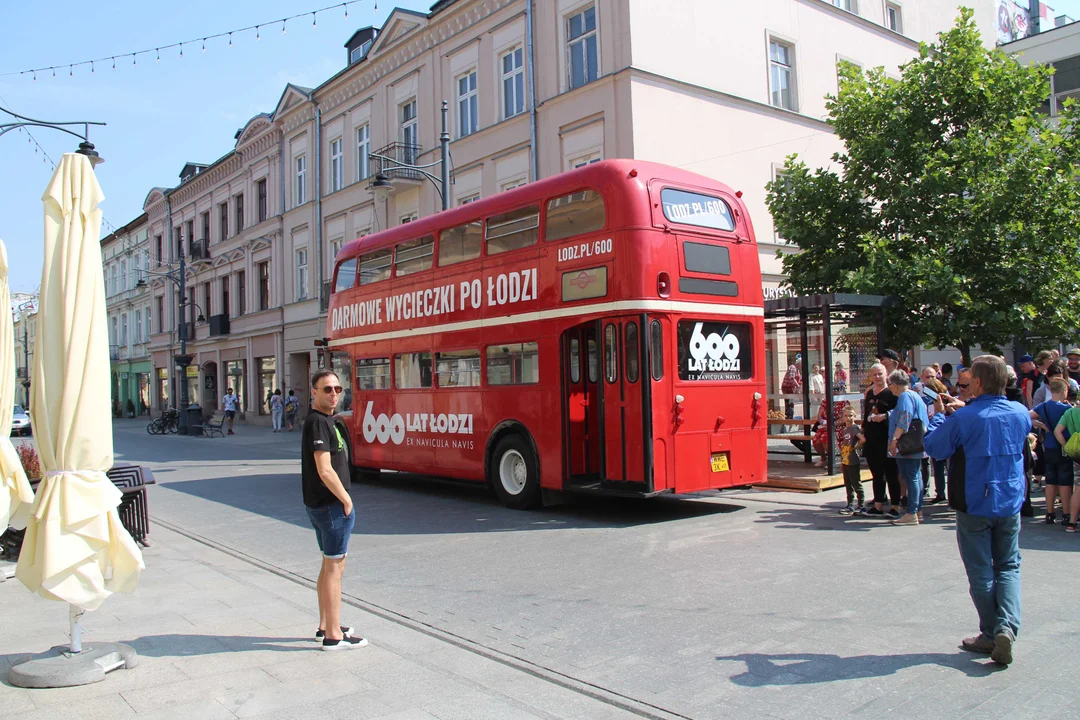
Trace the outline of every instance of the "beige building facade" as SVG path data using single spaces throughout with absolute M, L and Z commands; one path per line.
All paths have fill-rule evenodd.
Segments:
M 101 248 L 106 299 L 107 323 L 109 334 L 112 396 L 114 415 L 128 417 L 149 414 L 152 406 L 150 401 L 151 375 L 149 344 L 152 321 L 150 294 L 145 271 L 149 269 L 150 259 L 147 216 L 143 214 L 124 226 L 115 230 L 101 240 Z
M 898 75 L 900 66 L 954 22 L 961 2 L 934 0 L 764 0 L 752 4 L 702 0 L 664 4 L 649 0 L 442 0 L 428 14 L 396 9 L 381 29 L 363 28 L 347 41 L 342 70 L 314 89 L 288 85 L 272 112 L 254 117 L 237 135 L 235 149 L 212 165 L 185 167 L 186 178 L 174 190 L 155 189 L 146 200 L 152 259 L 176 270 L 177 251 L 205 253 L 187 266 L 185 279 L 208 322 L 194 322 L 188 352 L 196 356 L 189 380 L 202 405 L 215 407 L 227 384 L 239 384 L 246 414 L 266 412 L 261 403 L 269 386 L 295 389 L 306 405 L 306 377 L 325 360 L 316 345 L 325 333 L 325 310 L 334 255 L 345 242 L 437 211 L 442 206 L 438 187 L 416 173 L 389 170 L 395 189 L 381 201 L 370 188 L 375 171 L 394 165 L 383 158 L 424 166 L 439 160 L 440 106 L 448 102 L 452 165 L 450 203 L 458 205 L 605 158 L 639 158 L 682 167 L 723 181 L 744 193 L 756 230 L 767 297 L 783 280 L 780 254 L 790 247 L 775 235 L 765 201 L 765 187 L 792 153 L 814 166 L 826 166 L 840 146 L 826 122 L 826 94 L 837 92 L 837 63 L 843 59 Z M 152 344 L 157 399 L 168 393 L 170 359 L 176 352 L 175 287 L 158 278 L 152 291 L 169 324 L 156 326 Z M 995 0 L 968 0 L 989 44 L 994 40 Z

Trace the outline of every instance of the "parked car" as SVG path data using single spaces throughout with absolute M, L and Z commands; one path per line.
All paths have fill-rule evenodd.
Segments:
M 29 416 L 21 406 L 15 405 L 12 423 L 11 434 L 17 436 L 28 435 L 32 435 L 31 421 Z

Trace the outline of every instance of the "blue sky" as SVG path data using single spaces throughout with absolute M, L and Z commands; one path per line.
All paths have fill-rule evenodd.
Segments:
M 235 131 L 256 113 L 272 110 L 287 82 L 315 87 L 345 65 L 344 41 L 359 27 L 382 24 L 394 6 L 427 12 L 434 0 L 381 0 L 376 13 L 373 0 L 350 4 L 348 20 L 341 7 L 319 14 L 313 29 L 311 16 L 288 23 L 283 37 L 280 24 L 261 29 L 258 42 L 253 31 L 234 36 L 231 50 L 226 39 L 208 41 L 205 54 L 199 44 L 163 52 L 159 63 L 152 54 L 117 59 L 115 71 L 109 61 L 83 68 L 38 74 L 36 83 L 28 76 L 0 76 L 0 105 L 27 116 L 49 120 L 94 120 L 109 123 L 106 128 L 91 128 L 91 138 L 106 161 L 96 169 L 106 198 L 102 206 L 106 220 L 118 227 L 138 216 L 150 187 L 175 185 L 185 161 L 211 162 L 231 150 Z M 149 48 L 326 7 L 333 0 L 264 0 L 255 3 L 188 0 L 182 3 L 107 1 L 96 6 L 62 0 L 53 2 L 6 2 L 0 27 L 0 74 Z M 14 131 L 0 138 L 0 237 L 8 246 L 12 291 L 33 291 L 40 282 L 42 247 L 42 193 L 53 172 L 23 134 Z M 36 130 L 32 134 L 54 161 L 77 146 L 78 140 L 57 131 Z
M 383 0 L 376 12 L 374 0 L 365 0 L 350 6 L 347 20 L 341 7 L 319 14 L 316 29 L 309 18 L 289 22 L 284 36 L 279 24 L 263 28 L 258 42 L 253 31 L 235 35 L 230 49 L 226 39 L 208 41 L 205 54 L 200 43 L 164 52 L 159 63 L 152 54 L 139 56 L 134 67 L 130 57 L 117 57 L 115 71 L 109 61 L 75 69 L 73 78 L 65 67 L 55 73 L 38 73 L 36 82 L 28 76 L 3 76 L 10 72 L 120 54 L 208 35 L 318 9 L 332 0 L 264 0 L 257 2 L 186 0 L 181 4 L 127 0 L 90 5 L 63 0 L 5 3 L 0 31 L 0 105 L 25 115 L 48 120 L 98 120 L 109 125 L 91 130 L 91 138 L 107 161 L 96 169 L 106 197 L 103 207 L 105 218 L 118 228 L 140 214 L 143 200 L 152 186 L 174 186 L 185 161 L 211 162 L 231 150 L 234 132 L 256 113 L 272 110 L 287 82 L 314 87 L 339 70 L 345 63 L 344 41 L 359 27 L 382 24 L 395 5 L 426 12 L 434 0 Z M 53 171 L 22 134 L 15 132 L 0 138 L 0 237 L 8 246 L 13 291 L 32 291 L 40 282 L 42 247 L 42 209 L 40 197 Z M 77 146 L 77 140 L 56 131 L 38 130 L 33 135 L 54 161 Z M 1054 9 L 1080 19 L 1080 0 L 1055 0 Z

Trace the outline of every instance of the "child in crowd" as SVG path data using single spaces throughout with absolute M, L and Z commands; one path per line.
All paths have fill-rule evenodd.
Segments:
M 842 420 L 843 428 L 840 449 L 842 469 L 847 497 L 847 506 L 839 511 L 841 515 L 863 514 L 865 497 L 861 477 L 861 459 L 857 451 L 865 442 L 861 429 L 856 423 L 856 413 L 854 407 L 849 405 L 843 410 Z

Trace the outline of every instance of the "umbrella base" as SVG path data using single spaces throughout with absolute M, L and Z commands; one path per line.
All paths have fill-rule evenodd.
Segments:
M 137 654 L 133 648 L 127 645 L 115 643 L 84 643 L 82 652 L 76 655 L 71 654 L 66 646 L 57 646 L 46 652 L 29 658 L 24 662 L 12 666 L 7 679 L 11 685 L 26 688 L 54 688 L 84 685 L 104 681 L 107 673 L 118 668 L 131 669 L 138 664 Z

